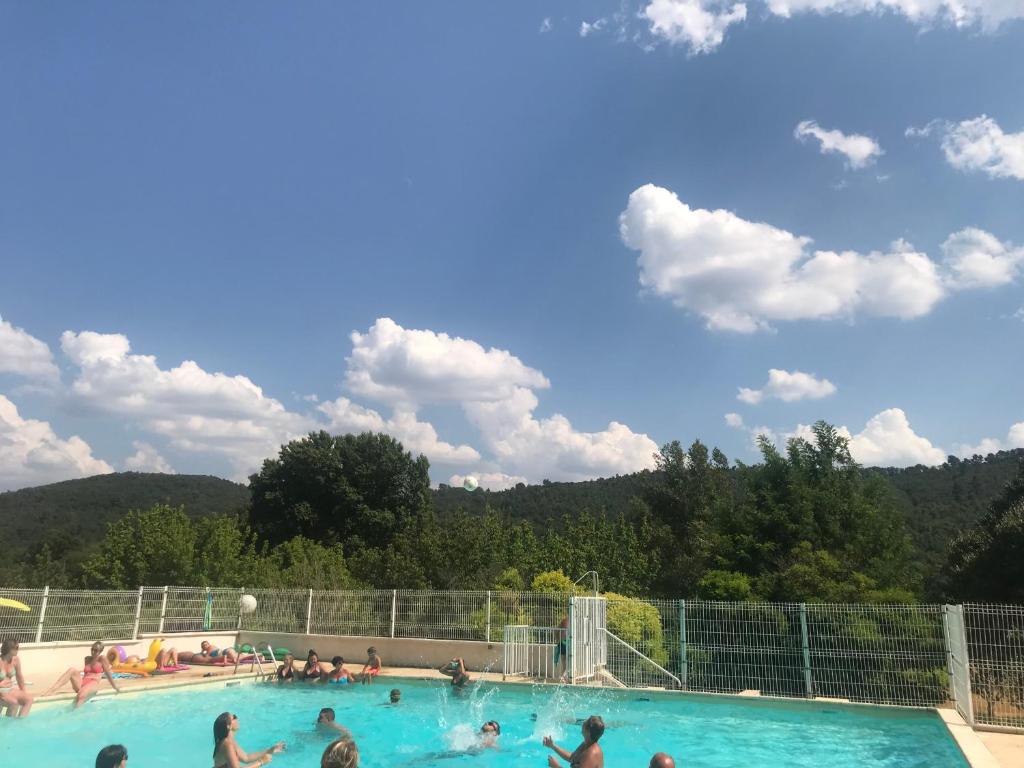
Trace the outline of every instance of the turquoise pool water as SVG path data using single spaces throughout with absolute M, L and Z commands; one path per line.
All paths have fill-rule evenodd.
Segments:
M 220 684 L 185 690 L 102 698 L 73 713 L 68 706 L 41 709 L 24 721 L 0 721 L 0 766 L 92 766 L 98 749 L 109 743 L 125 744 L 132 768 L 209 768 L 212 764 L 212 722 L 219 713 L 227 710 L 240 716 L 239 743 L 251 752 L 284 738 L 288 750 L 274 758 L 272 766 L 315 768 L 328 739 L 315 732 L 314 723 L 320 707 L 330 706 L 355 735 L 365 768 L 545 766 L 547 752 L 540 743 L 546 733 L 571 750 L 581 741 L 577 719 L 599 713 L 609 726 L 602 742 L 608 768 L 646 768 L 652 752 L 669 751 L 686 768 L 734 768 L 753 766 L 872 768 L 963 768 L 968 765 L 935 713 L 766 701 L 750 702 L 718 697 L 675 696 L 640 692 L 483 684 L 456 698 L 444 684 L 392 679 L 370 686 L 242 685 L 228 688 Z M 476 754 L 467 751 L 481 722 L 491 719 L 501 722 L 500 749 Z M 402 688 L 402 702 L 396 707 L 384 705 L 391 686 Z

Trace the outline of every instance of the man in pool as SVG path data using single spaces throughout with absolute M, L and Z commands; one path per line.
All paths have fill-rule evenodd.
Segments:
M 605 730 L 605 726 L 601 716 L 593 715 L 583 721 L 582 728 L 583 741 L 572 753 L 555 744 L 550 736 L 544 736 L 542 742 L 544 746 L 550 748 L 560 757 L 569 763 L 570 768 L 604 768 L 604 761 L 603 752 L 598 742 Z M 561 765 L 554 756 L 549 756 L 548 761 L 549 768 L 560 768 Z
M 673 758 L 664 752 L 659 752 L 653 755 L 649 764 L 649 768 L 675 768 L 675 762 Z
M 451 677 L 451 684 L 453 691 L 460 691 L 469 683 L 471 679 L 466 670 L 464 661 L 461 657 L 454 659 L 438 668 L 438 671 L 447 676 Z
M 396 705 L 400 703 L 401 693 L 400 689 L 395 688 L 390 691 L 388 704 L 392 705 Z
M 351 734 L 348 729 L 336 722 L 336 716 L 333 708 L 324 708 L 320 710 L 316 723 L 316 727 L 318 732 L 329 735 L 333 738 L 337 738 L 339 734 L 343 736 L 347 736 L 351 738 Z
M 125 768 L 127 764 L 128 753 L 124 746 L 117 744 L 113 745 L 109 745 L 100 750 L 96 758 L 95 764 L 96 768 Z

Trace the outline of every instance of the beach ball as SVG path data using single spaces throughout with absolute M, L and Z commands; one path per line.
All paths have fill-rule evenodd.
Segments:
M 473 476 L 466 476 L 463 482 L 463 488 L 467 491 L 473 492 L 477 489 L 479 484 L 477 479 Z
M 252 594 L 243 594 L 240 599 L 240 609 L 242 613 L 247 614 L 253 613 L 257 607 L 257 600 Z

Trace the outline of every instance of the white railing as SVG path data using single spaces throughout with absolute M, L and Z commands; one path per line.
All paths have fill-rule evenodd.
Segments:
M 559 659 L 554 657 L 566 630 L 555 627 L 537 627 L 525 625 L 507 625 L 503 631 L 503 679 L 522 677 L 540 681 L 561 680 L 565 669 L 565 660 L 563 651 L 558 651 Z
M 909 706 L 943 706 L 953 703 L 979 726 L 1024 729 L 1024 607 L 1005 605 L 865 605 L 723 602 L 632 598 L 607 600 L 606 628 L 624 644 L 674 676 L 684 690 L 715 692 L 759 691 L 763 696 L 824 697 Z M 518 641 L 530 654 L 525 673 L 517 660 L 510 670 L 543 679 L 560 679 L 564 663 L 553 664 L 560 623 L 568 619 L 572 595 L 518 591 L 488 591 L 252 589 L 160 586 L 120 591 L 0 588 L 0 595 L 29 605 L 29 612 L 0 607 L 0 639 L 11 637 L 25 643 L 104 640 L 113 641 L 180 632 L 232 632 L 240 630 L 288 633 L 502 642 L 506 627 L 529 627 L 536 633 Z M 624 650 L 613 642 L 602 652 L 595 639 L 587 667 L 613 669 Z M 241 615 L 238 600 L 244 592 L 257 597 L 257 611 Z M 959 628 L 960 640 L 951 635 L 949 621 Z
M 678 677 L 628 643 L 605 629 L 607 655 L 603 673 L 597 676 L 597 681 L 603 685 L 612 687 L 682 689 L 682 683 Z

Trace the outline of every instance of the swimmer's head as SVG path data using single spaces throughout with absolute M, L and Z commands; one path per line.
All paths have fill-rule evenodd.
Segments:
M 492 721 L 485 722 L 481 727 L 481 733 L 486 734 L 492 734 L 497 737 L 501 733 L 500 724 L 496 721 Z
M 390 703 L 398 703 L 400 699 L 401 695 L 400 689 L 395 688 L 390 691 Z
M 322 708 L 319 713 L 317 722 L 328 723 L 334 722 L 336 717 L 334 710 L 331 708 Z

